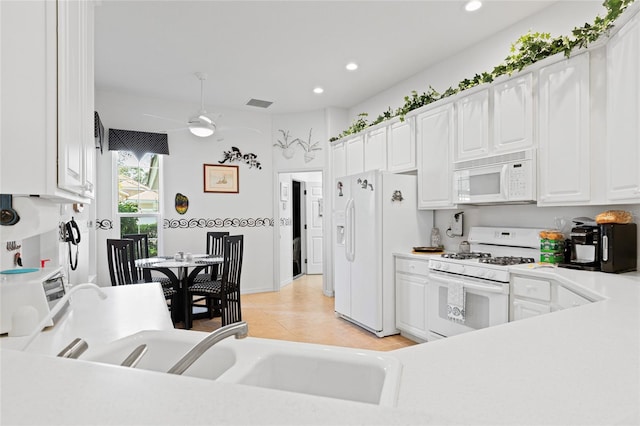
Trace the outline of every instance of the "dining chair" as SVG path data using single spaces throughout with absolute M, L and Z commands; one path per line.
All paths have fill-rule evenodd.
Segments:
M 213 256 L 223 256 L 223 239 L 225 236 L 229 236 L 229 232 L 223 232 L 211 231 L 207 233 L 206 250 L 206 254 Z M 199 274 L 193 281 L 197 282 L 216 281 L 220 273 L 221 264 L 215 264 L 205 269 L 203 273 Z
M 111 282 L 112 286 L 133 284 L 139 282 L 138 273 L 134 263 L 135 259 L 135 254 L 134 241 L 130 239 L 107 239 L 108 264 Z
M 138 275 L 138 269 L 135 265 L 136 241 L 132 239 L 126 239 L 107 239 L 108 264 L 111 282 L 112 286 L 134 284 L 148 282 L 143 278 Z M 164 298 L 172 303 L 177 293 L 173 287 L 163 287 Z
M 197 296 L 203 296 L 207 298 L 207 307 L 212 318 L 214 308 L 220 309 L 222 326 L 240 321 L 242 320 L 241 309 L 240 285 L 243 257 L 243 235 L 223 236 L 223 251 L 222 255 L 223 259 L 221 276 L 218 280 L 199 282 L 194 282 L 189 288 L 190 297 Z
M 206 236 L 206 254 L 213 256 L 223 256 L 223 238 L 229 235 L 229 232 L 209 231 Z M 210 319 L 219 314 L 219 309 L 215 305 L 219 300 L 206 296 L 193 298 L 192 302 L 194 310 L 201 310 L 203 305 L 203 301 L 207 311 L 203 313 L 194 314 L 194 317 L 199 318 L 207 317 Z M 219 279 L 221 264 L 216 264 L 208 267 L 201 273 L 194 278 L 193 283 L 214 282 Z
M 135 242 L 134 249 L 134 259 L 136 260 L 150 257 L 149 252 L 149 245 L 148 234 L 123 234 L 122 239 L 131 239 Z M 137 270 L 138 277 L 146 282 L 160 282 L 163 288 L 169 287 L 173 287 L 171 280 L 165 276 L 154 276 L 149 268 L 136 268 Z

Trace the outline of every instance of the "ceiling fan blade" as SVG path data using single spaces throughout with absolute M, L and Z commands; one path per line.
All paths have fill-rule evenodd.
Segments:
M 184 121 L 174 119 L 160 116 L 151 114 L 146 114 L 145 112 L 144 116 L 147 116 L 153 118 L 170 121 L 182 124 L 185 124 Z
M 163 132 L 170 133 L 177 132 L 181 131 L 188 130 L 188 127 L 181 127 L 179 128 L 169 129 L 163 130 Z
M 219 126 L 216 128 L 220 131 L 249 131 L 253 132 L 257 134 L 262 134 L 262 131 L 259 130 L 254 128 L 246 127 L 235 127 Z

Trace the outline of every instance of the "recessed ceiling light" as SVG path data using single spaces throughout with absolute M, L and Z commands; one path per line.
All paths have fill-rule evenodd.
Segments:
M 358 65 L 356 63 L 352 62 L 346 65 L 346 69 L 350 71 L 354 71 L 354 70 L 358 69 Z
M 479 0 L 471 0 L 467 2 L 465 6 L 465 10 L 471 12 L 471 11 L 475 11 L 481 8 L 482 6 L 482 2 Z
M 313 92 L 317 94 L 320 94 L 324 92 L 324 89 L 321 87 L 317 87 L 313 89 Z

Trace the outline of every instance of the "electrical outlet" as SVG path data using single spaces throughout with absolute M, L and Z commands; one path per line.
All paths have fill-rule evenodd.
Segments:
M 459 213 L 454 214 L 451 225 L 451 234 L 454 236 L 463 236 L 463 212 L 459 212 Z

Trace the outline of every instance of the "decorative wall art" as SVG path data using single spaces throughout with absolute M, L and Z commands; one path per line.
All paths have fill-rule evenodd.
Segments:
M 96 219 L 95 225 L 97 230 L 111 230 L 113 227 L 113 221 L 109 219 Z
M 315 151 L 323 150 L 319 145 L 321 141 L 312 142 L 312 127 L 309 132 L 308 141 L 304 141 L 298 138 L 296 139 L 298 143 L 303 149 L 305 151 L 304 158 L 305 163 L 307 163 L 315 158 Z
M 249 165 L 249 168 L 253 168 L 262 169 L 261 164 L 257 159 L 257 155 L 252 153 L 248 153 L 243 155 L 237 147 L 231 147 L 231 151 L 224 151 L 224 159 L 218 162 L 223 165 L 226 161 L 233 162 L 243 162 Z
M 204 164 L 203 167 L 204 192 L 215 193 L 239 193 L 239 185 L 238 166 Z
M 198 218 L 200 219 L 193 218 L 191 219 L 164 219 L 163 224 L 163 229 L 179 229 L 202 228 L 227 228 L 246 227 L 250 228 L 265 227 L 274 227 L 274 220 L 271 218 L 220 218 L 210 219 Z
M 175 197 L 175 211 L 182 215 L 186 213 L 188 209 L 189 205 L 189 201 L 188 197 L 180 193 L 177 193 Z
M 277 130 L 282 134 L 282 139 L 278 139 L 277 143 L 273 144 L 274 147 L 278 147 L 282 149 L 282 154 L 284 158 L 289 159 L 293 158 L 295 152 L 294 145 L 298 139 L 289 140 L 290 136 L 290 131 L 286 131 L 281 129 Z
M 292 159 L 295 154 L 295 144 L 299 145 L 304 151 L 304 156 L 305 164 L 315 158 L 315 151 L 321 150 L 320 141 L 312 142 L 312 127 L 309 132 L 308 140 L 306 141 L 299 138 L 290 139 L 290 131 L 279 129 L 279 131 L 282 135 L 282 138 L 277 140 L 277 142 L 272 146 L 281 148 L 283 157 L 287 159 Z

